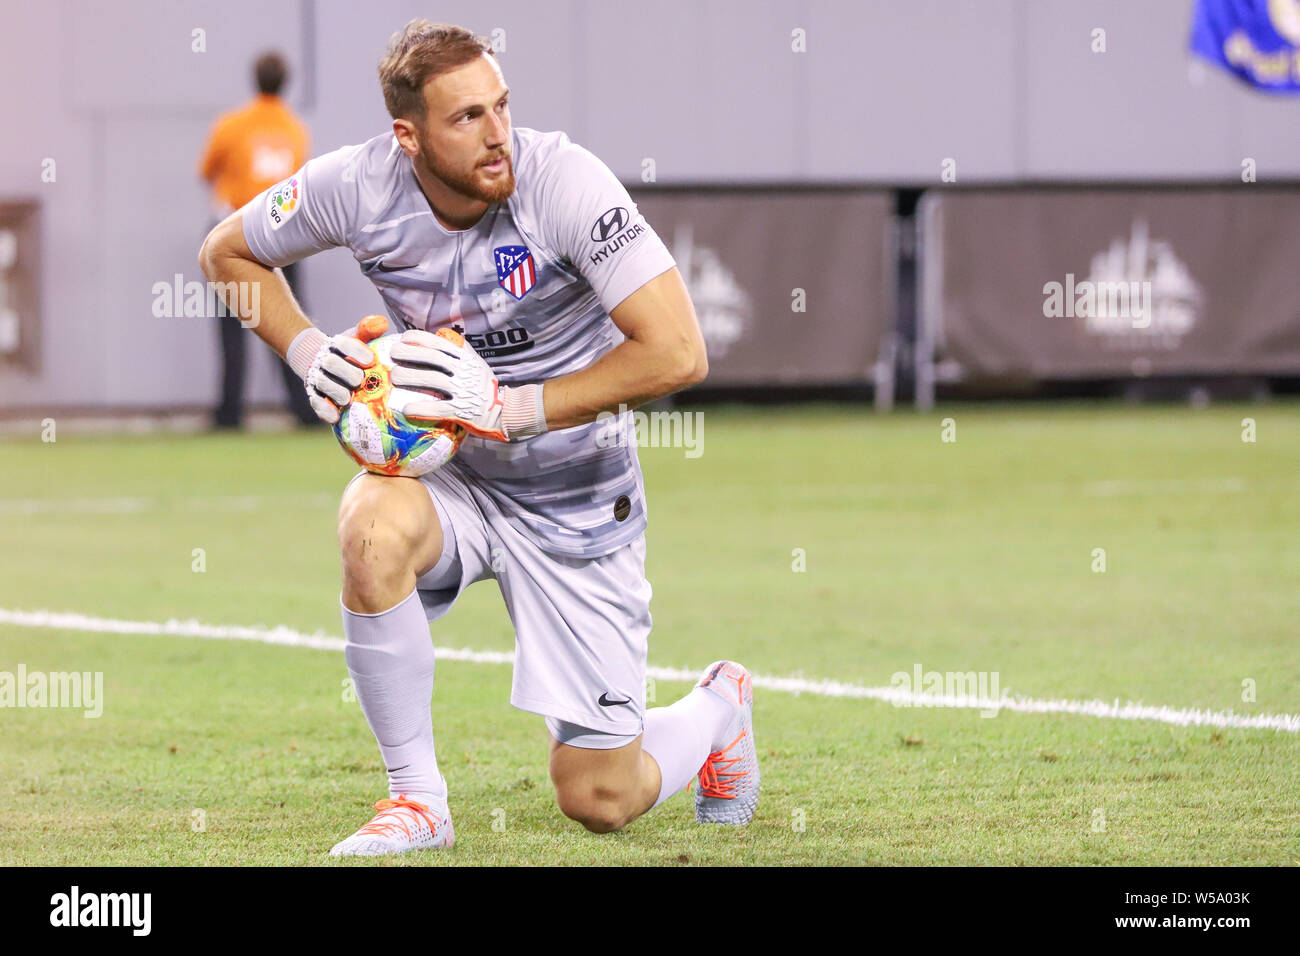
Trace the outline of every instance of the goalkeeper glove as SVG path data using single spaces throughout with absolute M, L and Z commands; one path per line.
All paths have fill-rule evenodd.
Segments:
M 327 424 L 334 425 L 339 421 L 341 410 L 351 402 L 355 390 L 364 380 L 364 370 L 376 363 L 375 355 L 365 343 L 382 335 L 387 327 L 387 319 L 373 314 L 364 318 L 353 328 L 330 338 L 313 325 L 294 337 L 285 359 L 304 382 L 310 403 L 317 416 Z
M 544 433 L 546 429 L 541 383 L 512 387 L 501 386 L 492 370 L 458 332 L 443 328 L 435 334 L 420 330 L 407 330 L 391 351 L 393 366 L 390 378 L 394 386 L 435 393 L 438 398 L 408 404 L 403 411 L 408 418 L 439 421 L 457 424 L 475 436 L 500 441 L 513 441 Z

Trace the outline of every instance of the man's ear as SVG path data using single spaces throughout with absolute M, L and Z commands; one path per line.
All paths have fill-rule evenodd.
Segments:
M 409 120 L 400 118 L 393 120 L 393 131 L 402 149 L 408 156 L 415 157 L 420 151 L 418 138 L 414 124 Z

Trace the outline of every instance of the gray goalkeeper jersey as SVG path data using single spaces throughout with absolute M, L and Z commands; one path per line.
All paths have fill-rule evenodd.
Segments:
M 268 266 L 281 266 L 334 246 L 347 246 L 382 297 L 395 329 L 457 327 L 506 385 L 541 382 L 585 368 L 624 339 L 608 313 L 639 287 L 676 265 L 664 244 L 646 223 L 620 182 L 598 158 L 560 133 L 514 127 L 511 132 L 516 191 L 506 202 L 492 205 L 475 227 L 460 231 L 446 230 L 433 214 L 417 182 L 412 165 L 390 132 L 311 160 L 293 176 L 250 201 L 243 209 L 243 232 L 254 257 Z M 646 504 L 630 414 L 613 429 L 605 421 L 552 432 L 511 444 L 468 438 L 447 468 L 461 474 L 474 494 L 489 496 L 517 528 L 549 553 L 582 558 L 604 555 L 637 537 L 646 525 Z

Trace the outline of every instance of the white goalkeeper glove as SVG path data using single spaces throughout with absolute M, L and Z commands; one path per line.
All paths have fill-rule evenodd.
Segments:
M 350 403 L 356 389 L 364 380 L 364 370 L 376 363 L 375 355 L 365 343 L 382 335 L 388 326 L 385 317 L 372 315 L 362 319 L 358 326 L 330 338 L 313 325 L 301 332 L 293 339 L 285 359 L 304 382 L 311 406 L 318 417 L 327 424 L 334 425 L 339 421 L 342 409 Z
M 435 393 L 429 400 L 409 403 L 403 413 L 411 419 L 435 420 L 457 424 L 475 436 L 500 441 L 514 441 L 543 433 L 546 429 L 541 383 L 513 387 L 501 386 L 492 370 L 458 332 L 444 328 L 434 334 L 420 330 L 407 330 L 391 351 L 393 366 L 390 377 L 394 386 Z

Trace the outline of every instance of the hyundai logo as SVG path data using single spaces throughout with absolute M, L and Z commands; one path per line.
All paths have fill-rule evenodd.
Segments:
M 611 236 L 623 230 L 628 221 L 628 214 L 626 209 L 622 207 L 615 207 L 608 210 L 600 216 L 593 226 L 591 232 L 591 239 L 596 242 L 604 242 Z

